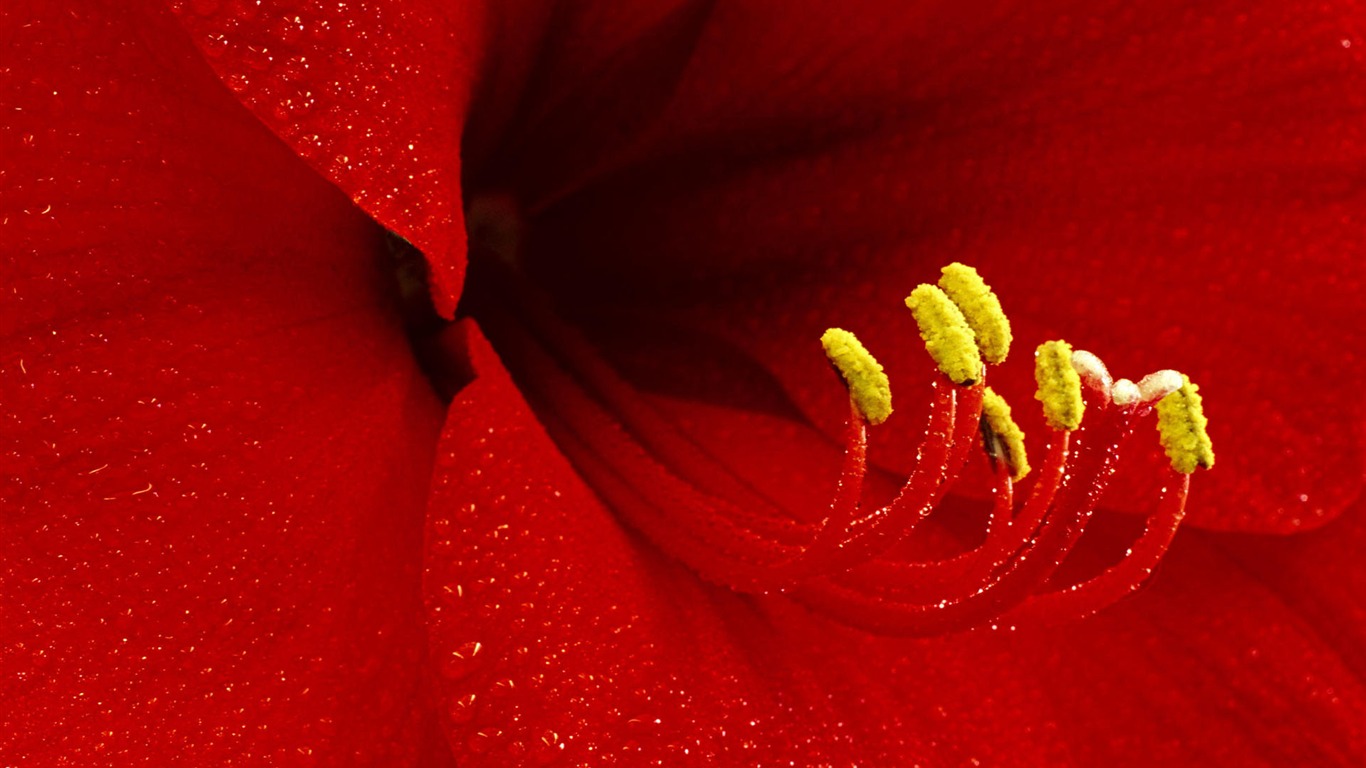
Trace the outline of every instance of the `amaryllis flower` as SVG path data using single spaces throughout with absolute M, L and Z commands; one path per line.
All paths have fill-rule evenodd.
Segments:
M 1360 9 L 1334 3 L 264 3 L 257 0 L 0 5 L 0 763 L 5 765 L 1358 765 L 1366 755 L 1360 166 L 1366 144 Z M 1127 440 L 1108 494 L 1092 503 L 1107 470 L 1102 449 L 1134 407 L 1108 406 L 1094 390 L 1076 456 L 1044 526 L 1067 532 L 1056 572 L 1028 554 L 1061 539 L 1034 529 L 983 562 L 950 559 L 1020 531 L 1000 516 L 982 537 L 1011 464 L 980 453 L 974 429 L 980 384 L 958 388 L 930 364 L 903 299 L 920 283 L 935 283 L 941 266 L 962 261 L 991 282 L 1013 323 L 1017 348 L 989 381 L 1014 409 L 1036 470 L 1021 481 L 1016 522 L 1059 468 L 1034 396 L 1031 350 L 1062 338 L 1097 355 L 1116 378 L 1163 369 L 1187 373 L 1203 394 L 1219 466 L 1192 479 L 1185 523 L 1170 545 L 1140 538 L 1174 491 L 1150 413 Z M 879 359 L 890 379 L 894 413 L 871 429 L 860 473 L 865 412 L 853 411 L 817 340 L 832 326 L 852 330 Z M 857 527 L 908 479 L 932 485 L 964 445 L 967 467 L 951 488 L 931 487 L 910 510 L 929 512 L 892 551 Z M 1085 611 L 1050 592 L 1118 573 L 1124 578 Z M 914 562 L 966 565 L 917 593 Z M 847 482 L 866 474 L 862 508 Z

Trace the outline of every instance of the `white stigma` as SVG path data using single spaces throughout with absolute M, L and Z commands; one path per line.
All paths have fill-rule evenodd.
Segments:
M 1097 391 L 1107 399 L 1111 399 L 1113 383 L 1111 375 L 1102 360 L 1095 354 L 1085 350 L 1073 350 L 1071 357 L 1071 364 L 1086 385 Z
M 1166 369 L 1153 372 L 1141 379 L 1137 386 L 1142 401 L 1146 403 L 1155 402 L 1180 389 L 1184 382 L 1181 374 L 1174 370 Z
M 1125 377 L 1115 382 L 1112 389 L 1112 402 L 1118 406 L 1125 406 L 1130 405 L 1142 399 L 1142 395 L 1139 388 L 1135 383 Z

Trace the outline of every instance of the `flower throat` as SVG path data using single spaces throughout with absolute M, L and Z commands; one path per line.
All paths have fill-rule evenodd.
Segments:
M 905 300 L 938 373 L 915 465 L 891 502 L 868 509 L 864 500 L 868 431 L 884 424 L 892 412 L 891 385 L 882 367 L 851 332 L 832 327 L 820 338 L 825 354 L 847 389 L 849 406 L 839 478 L 824 513 L 804 518 L 781 509 L 690 438 L 613 369 L 578 331 L 557 316 L 512 259 L 496 256 L 472 261 L 471 273 L 480 290 L 468 293 L 463 310 L 475 317 L 515 376 L 545 427 L 591 487 L 625 522 L 709 581 L 750 594 L 782 594 L 852 626 L 886 634 L 925 636 L 982 627 L 1012 626 L 1086 616 L 1138 589 L 1165 553 L 1184 515 L 1190 472 L 1214 463 L 1197 387 L 1176 371 L 1159 371 L 1139 381 L 1113 380 L 1098 357 L 1057 340 L 1039 345 L 1035 357 L 1039 399 L 1048 426 L 1047 445 L 1037 471 L 1030 468 L 1023 437 L 1006 402 L 986 385 L 987 368 L 1005 360 L 1012 342 L 1010 326 L 996 296 L 971 267 L 952 263 L 935 285 L 920 285 Z M 1088 580 L 1059 587 L 1053 578 L 1085 530 L 1120 459 L 1120 443 L 1155 412 L 1160 440 L 1172 462 L 1144 529 L 1122 560 Z M 984 456 L 994 476 L 993 503 L 978 546 L 947 559 L 911 559 L 900 546 L 932 515 L 974 456 Z M 1016 486 L 1033 474 L 1027 493 L 1017 499 Z M 1084 439 L 1075 435 L 1086 417 Z

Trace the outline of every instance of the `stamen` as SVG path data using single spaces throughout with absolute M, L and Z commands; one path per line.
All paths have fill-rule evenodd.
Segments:
M 1010 324 L 997 297 L 974 268 L 956 262 L 942 268 L 942 276 L 938 282 L 939 286 L 961 311 L 973 333 L 982 356 L 988 363 L 999 364 L 1006 359 L 1012 339 Z
M 587 339 L 557 317 L 515 264 L 492 259 L 471 273 L 503 292 L 470 305 L 546 427 L 597 494 L 627 523 L 710 581 L 747 593 L 782 592 L 835 618 L 863 629 L 906 635 L 930 635 L 1034 618 L 1048 619 L 1094 612 L 1138 587 L 1164 553 L 1184 513 L 1186 476 L 1174 474 L 1214 463 L 1197 390 L 1181 375 L 1161 370 L 1138 383 L 1112 379 L 1098 356 L 1055 340 L 1041 345 L 1036 354 L 1037 395 L 1048 423 L 1046 452 L 1023 504 L 1016 508 L 1016 483 L 1030 471 L 1023 436 L 1005 400 L 984 385 L 985 363 L 1004 359 L 1011 333 L 996 297 L 973 269 L 957 264 L 944 268 L 940 286 L 919 285 L 905 301 L 914 314 L 927 350 L 947 378 L 933 381 L 934 394 L 913 466 L 894 500 L 873 510 L 863 503 L 868 427 L 885 422 L 892 411 L 889 381 L 884 369 L 851 332 L 831 327 L 821 337 L 825 353 L 848 387 L 849 410 L 843 460 L 825 510 L 790 509 L 734 471 L 614 370 Z M 1050 580 L 1080 541 L 1119 458 L 1119 448 L 1136 423 L 1154 410 L 1173 468 L 1157 511 L 1127 558 L 1097 578 L 1053 593 Z M 994 501 L 979 543 L 933 559 L 910 559 L 899 545 L 928 522 L 974 452 L 979 431 L 995 476 Z M 1083 427 L 1082 380 L 1100 405 Z
M 821 342 L 830 361 L 847 383 L 852 401 L 863 418 L 873 425 L 883 424 L 892 412 L 890 384 L 881 364 L 871 355 L 854 334 L 839 328 L 830 328 L 821 336 Z
M 1075 430 L 1080 425 L 1085 407 L 1082 399 L 1080 377 L 1072 363 L 1072 348 L 1065 341 L 1047 341 L 1039 346 L 1036 355 L 1036 380 L 1039 387 L 1035 397 L 1042 403 L 1045 419 L 1052 428 L 1059 430 Z
M 1061 496 L 1044 516 L 1032 497 L 1021 517 L 1038 517 L 1044 524 L 1026 539 L 1019 551 L 1009 555 L 995 574 L 980 581 L 968 579 L 950 584 L 951 593 L 928 599 L 924 595 L 928 575 L 932 581 L 937 564 L 931 564 L 927 575 L 908 568 L 892 569 L 882 583 L 872 586 L 864 579 L 819 580 L 797 593 L 800 600 L 854 626 L 877 632 L 909 636 L 935 635 L 995 623 L 1004 613 L 1029 599 L 1034 590 L 1047 581 L 1077 544 L 1098 503 L 1118 456 L 1115 446 L 1132 431 L 1134 413 L 1116 412 L 1117 418 L 1105 419 L 1087 431 L 1100 430 L 1098 435 L 1089 436 L 1079 453 L 1068 455 L 1066 472 L 1060 468 L 1056 476 L 1062 479 Z M 1056 432 L 1065 456 L 1068 432 Z M 1053 489 L 1045 489 L 1050 500 Z
M 1172 461 L 1170 475 L 1164 483 L 1158 508 L 1146 521 L 1144 531 L 1120 562 L 1087 581 L 1050 593 L 1035 596 L 1005 616 L 1010 621 L 1032 621 L 1080 618 L 1094 613 L 1137 590 L 1151 574 L 1171 543 L 1184 516 L 1191 474 L 1197 466 L 1211 467 L 1214 459 L 1197 388 L 1184 375 L 1169 371 L 1161 371 L 1144 378 L 1149 386 L 1137 385 L 1135 390 L 1160 391 L 1168 386 L 1173 374 L 1181 381 L 1176 390 L 1167 394 L 1156 406 L 1161 441 Z
M 1187 474 L 1193 473 L 1196 467 L 1211 468 L 1215 462 L 1212 444 L 1207 432 L 1207 420 L 1202 411 L 1202 400 L 1197 386 L 1181 373 L 1182 385 L 1175 391 L 1165 396 L 1157 405 L 1160 440 L 1175 470 Z
M 1011 410 L 1007 402 L 988 386 L 984 391 L 983 408 L 982 431 L 988 455 L 995 461 L 1004 461 L 1010 470 L 1012 480 L 1017 482 L 1027 475 L 1030 470 L 1025 449 L 1024 434 L 1011 417 Z
M 938 287 L 921 283 L 905 300 L 906 305 L 913 312 L 928 352 L 945 375 L 959 385 L 972 385 L 982 378 L 983 371 L 981 357 L 973 332 L 959 307 Z
M 1189 485 L 1189 475 L 1175 475 L 1164 488 L 1158 511 L 1148 519 L 1144 531 L 1121 562 L 1089 580 L 1058 591 L 1035 596 L 1003 618 L 1012 622 L 1033 622 L 1083 618 L 1099 611 L 1137 590 L 1150 575 L 1167 550 L 1185 514 L 1185 506 Z
M 828 518 L 805 555 L 808 566 L 806 575 L 845 569 L 883 553 L 913 531 L 933 510 L 950 468 L 950 449 L 958 443 L 959 433 L 955 428 L 957 389 L 938 382 L 930 423 L 917 455 L 917 463 L 894 500 L 886 506 L 861 517 L 850 515 Z
M 997 487 L 986 538 L 977 549 L 946 559 L 927 562 L 910 562 L 879 558 L 831 579 L 841 586 L 862 592 L 931 604 L 945 600 L 946 596 L 966 594 L 988 583 L 992 574 L 1008 566 L 1011 558 L 1034 538 L 1060 486 L 1069 454 L 1068 439 L 1070 433 L 1061 432 L 1050 446 L 1045 463 L 1021 512 L 1012 519 L 1014 492 L 1008 468 L 1003 462 L 996 466 Z

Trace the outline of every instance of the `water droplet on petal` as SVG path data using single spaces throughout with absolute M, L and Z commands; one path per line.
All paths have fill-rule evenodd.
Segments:
M 477 732 L 469 739 L 468 746 L 471 752 L 478 754 L 487 752 L 493 749 L 501 740 L 503 734 L 501 730 L 494 728 L 486 728 Z
M 565 745 L 556 732 L 547 730 L 537 739 L 533 742 L 531 754 L 532 760 L 539 765 L 547 765 L 560 757 L 564 752 Z
M 464 677 L 470 673 L 483 649 L 482 644 L 476 641 L 472 641 L 464 644 L 450 652 L 442 661 L 440 665 L 441 674 L 448 679 L 454 680 Z
M 477 711 L 478 704 L 476 695 L 471 693 L 454 700 L 449 708 L 448 715 L 452 722 L 458 724 L 464 724 L 472 721 Z

